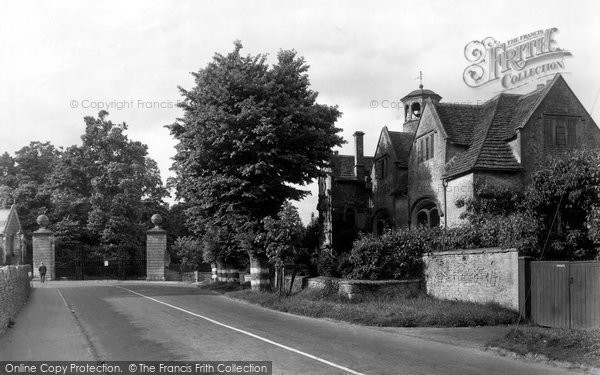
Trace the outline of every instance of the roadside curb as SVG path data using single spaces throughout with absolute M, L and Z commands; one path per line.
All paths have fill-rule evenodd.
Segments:
M 493 346 L 486 346 L 481 349 L 487 351 L 488 351 L 502 357 L 506 357 L 529 362 L 542 363 L 551 366 L 571 370 L 575 370 L 593 374 L 600 374 L 600 368 L 587 365 L 565 361 L 561 361 L 549 359 L 546 355 L 534 353 L 530 352 L 526 354 L 522 354 L 502 348 Z

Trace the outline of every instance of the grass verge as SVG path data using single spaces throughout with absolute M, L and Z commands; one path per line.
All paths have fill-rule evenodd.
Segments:
M 411 296 L 382 295 L 365 298 L 359 301 L 351 301 L 336 294 L 326 295 L 319 291 L 311 290 L 306 290 L 290 296 L 281 296 L 276 293 L 256 292 L 249 290 L 240 290 L 228 293 L 228 296 L 265 307 L 285 312 L 317 318 L 329 318 L 363 325 L 380 326 L 405 327 L 427 326 L 434 327 L 457 327 L 508 324 L 516 322 L 518 314 L 497 304 L 480 304 L 465 302 L 440 300 L 423 295 Z
M 523 355 L 540 354 L 545 356 L 551 360 L 571 362 L 593 367 L 600 368 L 600 329 L 584 330 L 575 330 L 529 326 L 524 326 L 509 331 L 504 337 L 491 341 L 487 346 L 499 347 Z

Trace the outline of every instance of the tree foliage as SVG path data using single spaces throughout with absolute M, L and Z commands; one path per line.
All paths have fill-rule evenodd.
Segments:
M 276 218 L 270 217 L 266 217 L 264 221 L 266 252 L 269 261 L 277 267 L 281 267 L 290 262 L 294 263 L 306 251 L 302 247 L 302 243 L 305 233 L 305 229 L 302 224 L 298 211 L 291 203 L 286 202 L 278 214 Z
M 505 187 L 486 184 L 480 184 L 475 188 L 477 198 L 457 202 L 458 207 L 465 206 L 466 210 L 464 216 L 472 227 L 483 229 L 479 232 L 498 239 L 495 242 L 513 243 L 523 254 L 546 259 L 575 260 L 580 259 L 591 259 L 598 257 L 600 244 L 600 214 L 598 210 L 600 206 L 600 151 L 583 149 L 547 157 L 539 169 L 532 173 L 529 184 L 523 192 Z
M 597 216 L 597 209 L 600 205 L 600 150 L 583 150 L 571 151 L 564 155 L 548 158 L 543 168 L 534 173 L 526 194 L 525 204 L 528 210 L 536 214 L 543 224 L 544 229 L 540 243 L 547 245 L 543 250 L 546 258 L 587 259 L 591 259 L 598 256 L 598 244 L 596 234 Z
M 216 54 L 209 64 L 194 75 L 196 85 L 190 90 L 180 89 L 185 101 L 180 105 L 185 115 L 167 128 L 178 142 L 173 166 L 176 176 L 170 183 L 176 188 L 177 196 L 188 204 L 188 224 L 197 236 L 204 236 L 209 228 L 236 233 L 237 249 L 260 253 L 265 251 L 262 223 L 264 217 L 275 217 L 286 200 L 303 198 L 308 192 L 298 187 L 307 184 L 320 175 L 328 160 L 332 148 L 343 143 L 334 124 L 341 114 L 337 108 L 316 103 L 317 93 L 311 90 L 307 73 L 308 66 L 302 57 L 298 57 L 295 51 L 279 51 L 275 65 L 267 64 L 267 55 L 243 56 L 241 43 L 236 41 L 234 50 L 226 55 Z
M 39 214 L 48 214 L 60 246 L 101 245 L 107 253 L 114 253 L 119 249 L 131 250 L 142 245 L 144 231 L 151 215 L 161 208 L 167 211 L 163 198 L 168 194 L 161 181 L 157 164 L 148 157 L 147 146 L 139 142 L 130 140 L 126 134 L 127 124 L 115 124 L 107 119 L 108 113 L 102 110 L 97 118 L 86 117 L 82 144 L 58 150 L 49 143 L 34 142 L 16 152 L 14 158 L 6 153 L 0 156 L 0 200 L 5 205 L 16 202 L 21 220 L 27 232 L 37 229 L 36 218 Z

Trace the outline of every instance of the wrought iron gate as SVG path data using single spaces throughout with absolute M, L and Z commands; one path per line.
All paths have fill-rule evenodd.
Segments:
M 76 249 L 57 249 L 55 260 L 55 273 L 57 279 L 81 280 L 116 279 L 122 280 L 127 279 L 145 279 L 146 275 L 146 265 L 145 252 L 140 252 L 135 256 L 125 253 L 120 256 L 105 257 L 97 255 L 87 247 L 83 247 Z

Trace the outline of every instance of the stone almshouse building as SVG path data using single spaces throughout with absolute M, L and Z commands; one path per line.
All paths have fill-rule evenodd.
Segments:
M 458 225 L 463 208 L 455 206 L 456 199 L 473 197 L 475 185 L 484 181 L 491 184 L 518 187 L 526 185 L 531 174 L 546 155 L 574 148 L 600 146 L 600 130 L 561 75 L 557 74 L 554 79 L 525 95 L 502 93 L 482 104 L 474 105 L 442 103 L 440 96 L 432 91 L 421 88 L 410 93 L 401 99 L 405 110 L 405 120 L 402 131 L 392 131 L 386 127 L 382 128 L 374 157 L 365 156 L 363 150 L 363 132 L 355 132 L 355 155 L 333 155 L 328 176 L 319 180 L 319 211 L 324 219 L 325 239 L 323 246 L 348 250 L 357 231 L 380 233 L 385 227 Z
M 4 265 L 19 264 L 25 264 L 25 248 L 20 221 L 17 212 L 16 206 L 14 204 L 9 208 L 0 208 L 0 266 Z

